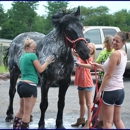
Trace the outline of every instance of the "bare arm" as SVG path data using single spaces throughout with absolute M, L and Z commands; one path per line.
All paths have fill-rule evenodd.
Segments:
M 96 69 L 99 69 L 100 71 L 100 69 L 104 71 L 103 65 L 95 62 L 96 63 L 90 63 L 94 66 L 98 68 Z
M 93 69 L 93 66 L 90 64 L 85 64 L 78 62 L 76 62 L 77 65 L 85 68 L 92 69 Z
M 36 69 L 39 73 L 42 73 L 47 67 L 47 66 L 53 62 L 54 62 L 54 57 L 52 56 L 50 57 L 48 57 L 43 65 L 42 66 L 38 60 L 35 60 L 33 63 Z

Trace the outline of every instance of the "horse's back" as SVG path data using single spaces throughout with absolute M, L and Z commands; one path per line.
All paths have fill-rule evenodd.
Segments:
M 18 49 L 15 47 L 23 47 L 24 43 L 26 39 L 26 38 L 30 38 L 34 40 L 36 43 L 37 44 L 45 35 L 41 33 L 37 32 L 24 32 L 26 33 L 22 33 L 15 37 L 11 43 L 10 46 L 10 48 L 14 49 Z
M 15 37 L 11 43 L 10 45 L 8 59 L 8 63 L 11 63 L 7 65 L 10 67 L 11 64 L 12 67 L 12 62 L 14 65 L 14 63 L 18 65 L 18 62 L 20 57 L 24 52 L 24 43 L 27 37 L 28 39 L 28 37 L 32 39 L 36 42 L 37 45 L 39 43 L 42 38 L 44 38 L 45 35 L 41 33 L 37 32 L 24 32 L 26 33 L 22 33 Z

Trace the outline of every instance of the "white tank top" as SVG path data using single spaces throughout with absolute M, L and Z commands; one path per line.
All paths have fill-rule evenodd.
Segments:
M 118 50 L 120 52 L 121 56 L 121 60 L 119 65 L 117 65 L 115 69 L 113 74 L 104 90 L 105 91 L 111 91 L 120 89 L 124 88 L 123 77 L 123 76 L 125 69 L 127 61 L 127 55 L 124 55 L 122 51 Z M 105 73 L 106 73 L 106 70 L 108 66 L 109 58 L 104 62 L 104 64 L 103 65 Z

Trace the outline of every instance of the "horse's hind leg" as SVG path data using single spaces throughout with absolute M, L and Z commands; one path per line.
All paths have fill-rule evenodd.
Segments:
M 10 122 L 13 118 L 13 101 L 16 90 L 16 83 L 20 73 L 20 71 L 17 66 L 13 66 L 13 68 L 10 72 L 10 80 L 9 95 L 9 105 L 6 113 L 7 115 L 6 120 L 5 118 L 6 122 Z
M 58 99 L 59 97 L 58 104 L 58 111 L 56 121 L 56 129 L 65 129 L 63 125 L 63 111 L 65 104 L 65 98 L 66 92 L 69 86 L 71 78 L 70 80 L 69 76 L 68 79 L 64 80 L 59 82 L 59 92 Z

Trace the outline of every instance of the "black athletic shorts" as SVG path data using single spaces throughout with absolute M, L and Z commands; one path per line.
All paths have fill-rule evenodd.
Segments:
M 32 96 L 33 95 L 35 97 L 37 97 L 37 85 L 35 84 L 31 84 L 24 82 L 20 81 L 17 86 L 17 91 L 19 95 L 20 98 L 24 98 L 23 97 L 27 98 Z

